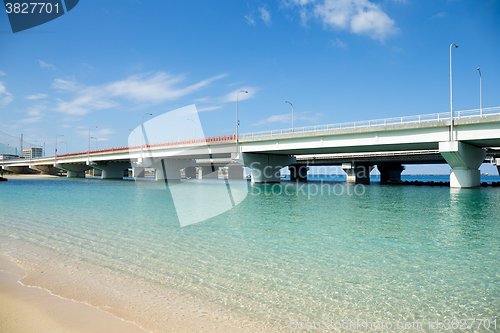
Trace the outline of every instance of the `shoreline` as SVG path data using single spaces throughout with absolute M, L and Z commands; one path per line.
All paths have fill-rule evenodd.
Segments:
M 24 285 L 20 281 L 25 275 L 24 270 L 17 266 L 3 255 L 0 255 L 0 306 L 2 310 L 0 314 L 0 330 L 11 332 L 25 332 L 56 333 L 75 332 L 143 333 L 147 332 L 133 323 L 124 321 L 107 313 L 85 304 L 59 297 L 43 289 Z
M 71 258 L 38 246 L 0 236 L 0 303 L 2 307 L 14 309 L 0 314 L 0 329 L 11 328 L 11 332 L 45 332 L 67 332 L 123 332 L 127 333 L 156 332 L 274 332 L 278 330 L 265 324 L 246 317 L 229 309 L 165 287 Z M 22 314 L 31 312 L 40 313 L 41 323 Z M 94 323 L 110 327 L 105 329 L 90 327 L 85 323 Z M 48 316 L 43 315 L 47 308 L 51 311 Z M 65 329 L 57 331 L 53 327 Z M 72 307 L 72 311 L 64 310 Z M 29 330 L 30 326 L 37 330 Z
M 35 174 L 2 174 L 3 178 L 10 179 L 35 179 L 54 178 L 62 178 L 62 176 L 51 175 Z

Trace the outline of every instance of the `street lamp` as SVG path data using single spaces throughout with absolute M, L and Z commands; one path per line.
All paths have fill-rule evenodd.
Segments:
M 480 117 L 482 117 L 482 84 L 481 80 L 482 82 L 482 77 L 480 67 L 478 67 L 477 70 L 479 71 L 480 83 Z
M 241 90 L 237 92 L 236 105 L 236 131 L 235 138 L 237 151 L 236 151 L 238 154 L 238 129 L 239 125 L 238 108 L 238 94 L 242 92 L 244 93 L 248 93 L 248 91 L 242 90 Z
M 129 129 L 129 132 L 133 132 L 134 134 L 134 146 L 138 145 L 137 144 L 137 142 L 136 138 L 137 134 L 136 134 L 135 130 Z
M 91 137 L 91 139 L 95 139 L 96 141 L 96 152 L 98 149 L 98 139 L 95 137 Z
M 62 141 L 61 144 L 65 144 L 66 146 L 66 156 L 68 153 L 67 143 Z
M 98 126 L 90 126 L 88 132 L 89 132 L 88 135 L 88 160 L 87 165 L 90 165 L 90 139 L 91 135 L 90 137 L 90 132 L 92 128 L 98 128 Z
M 144 115 L 151 115 L 152 117 L 152 113 L 144 113 L 141 118 L 141 164 L 143 160 L 143 147 L 144 129 L 144 124 L 143 126 L 144 120 L 143 122 Z
M 189 118 L 186 120 L 191 121 L 193 122 L 193 141 L 195 138 L 195 121 Z
M 452 82 L 452 55 L 451 51 L 453 46 L 456 48 L 460 47 L 454 43 L 453 42 L 450 46 L 450 107 L 451 119 L 450 124 L 451 122 L 450 129 L 450 141 L 453 141 L 453 128 L 454 124 L 453 111 L 453 101 Z
M 287 103 L 291 105 L 292 107 L 292 134 L 294 131 L 294 108 L 292 103 L 288 101 L 285 101 L 285 103 Z
M 55 141 L 55 160 L 57 163 L 57 138 L 60 137 L 64 137 L 64 135 L 57 135 Z

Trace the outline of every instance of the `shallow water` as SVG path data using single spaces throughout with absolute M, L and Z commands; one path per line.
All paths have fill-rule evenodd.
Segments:
M 232 209 L 200 223 L 180 228 L 170 190 L 145 188 L 129 181 L 50 179 L 12 179 L 0 185 L 0 235 L 53 250 L 58 253 L 184 292 L 240 312 L 262 321 L 285 327 L 294 319 L 302 322 L 323 320 L 344 321 L 365 318 L 372 320 L 423 322 L 425 329 L 429 320 L 476 318 L 495 320 L 500 305 L 500 188 L 456 190 L 443 187 L 387 186 L 375 184 L 362 187 L 333 182 L 298 184 L 283 181 L 280 185 L 250 185 L 244 181 L 231 182 L 233 192 L 248 191 L 247 197 Z M 224 200 L 210 181 L 193 181 L 185 184 L 191 193 Z

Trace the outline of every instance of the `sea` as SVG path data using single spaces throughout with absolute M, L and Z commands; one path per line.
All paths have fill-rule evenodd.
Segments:
M 167 184 L 159 190 L 139 185 L 133 180 L 67 179 L 13 179 L 0 183 L 0 238 L 40 248 L 48 252 L 126 275 L 131 278 L 178 291 L 287 331 L 442 331 L 487 332 L 500 328 L 500 187 L 483 187 L 472 189 L 453 189 L 443 186 L 382 185 L 375 175 L 370 185 L 345 183 L 345 176 L 310 176 L 308 183 L 298 183 L 285 179 L 279 184 L 259 185 L 243 180 L 230 182 L 232 193 L 247 193 L 239 201 L 204 220 L 183 226 L 177 212 L 179 208 Z M 213 184 L 224 180 L 185 180 L 196 199 L 225 200 Z M 434 175 L 403 175 L 402 181 L 447 182 L 450 176 Z M 482 182 L 500 182 L 499 176 L 482 176 Z M 15 249 L 9 248 L 7 255 L 16 257 Z

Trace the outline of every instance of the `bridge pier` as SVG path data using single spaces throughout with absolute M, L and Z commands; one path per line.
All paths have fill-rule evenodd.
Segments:
M 132 176 L 133 178 L 144 177 L 145 175 L 145 168 L 143 167 L 132 167 Z
M 370 173 L 374 167 L 372 164 L 366 163 L 353 162 L 351 163 L 342 163 L 342 169 L 346 172 L 347 176 L 346 182 L 353 182 L 363 184 L 370 184 Z
M 86 175 L 90 177 L 101 177 L 102 175 L 102 170 L 100 169 L 92 168 L 86 171 Z
M 60 170 L 60 169 L 50 165 L 30 165 L 29 168 L 36 171 L 40 172 L 41 174 L 50 175 L 57 175 Z
M 57 163 L 53 165 L 60 169 L 67 171 L 67 178 L 85 178 L 85 175 L 86 171 L 90 169 L 91 167 L 85 164 L 69 164 Z
M 241 155 L 244 165 L 252 169 L 251 179 L 252 183 L 279 183 L 281 179 L 280 172 L 281 169 L 292 164 L 296 161 L 295 157 L 284 155 L 278 155 L 254 153 L 242 153 Z
M 194 166 L 189 166 L 184 169 L 186 179 L 196 179 L 197 176 L 196 171 L 196 167 Z
M 241 165 L 228 165 L 228 179 L 243 179 L 244 173 L 244 167 Z
M 209 166 L 204 166 L 200 167 L 199 172 L 199 178 L 202 179 L 218 179 L 218 166 L 211 165 Z
M 181 170 L 194 165 L 196 161 L 189 159 L 178 159 L 166 158 L 155 161 L 150 167 L 155 168 L 155 181 L 180 181 L 181 177 Z
M 126 162 L 97 162 L 92 165 L 94 169 L 98 169 L 102 171 L 101 179 L 123 179 L 125 172 L 128 176 L 128 168 L 130 167 L 130 163 Z
M 35 172 L 31 170 L 30 169 L 28 166 L 8 166 L 4 165 L 3 168 L 5 170 L 11 172 L 15 174 L 31 174 Z
M 439 152 L 452 168 L 450 176 L 450 188 L 471 188 L 480 186 L 480 172 L 479 167 L 484 161 L 486 154 L 486 150 L 458 141 L 448 141 L 444 142 L 439 142 Z
M 500 158 L 496 158 L 496 164 L 498 172 L 499 176 L 500 174 Z
M 377 167 L 380 173 L 380 182 L 383 183 L 397 183 L 401 182 L 401 174 L 404 169 L 406 168 L 399 163 L 378 163 Z
M 309 169 L 309 167 L 305 165 L 293 165 L 289 166 L 290 175 L 290 179 L 293 181 L 307 181 L 307 173 Z

